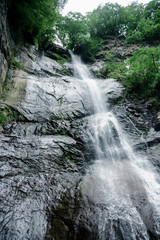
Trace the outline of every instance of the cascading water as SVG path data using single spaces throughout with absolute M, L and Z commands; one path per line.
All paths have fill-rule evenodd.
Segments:
M 93 211 L 89 214 L 87 220 L 91 222 L 89 227 L 96 225 L 97 227 L 97 234 L 92 234 L 84 239 L 107 240 L 121 240 L 119 239 L 136 240 L 143 239 L 145 240 L 160 239 L 160 179 L 152 166 L 145 157 L 141 157 L 134 153 L 128 142 L 115 117 L 112 112 L 107 111 L 104 101 L 104 97 L 101 90 L 98 85 L 98 80 L 94 79 L 93 78 L 88 69 L 81 61 L 79 57 L 72 54 L 72 58 L 75 71 L 75 76 L 86 82 L 90 96 L 92 100 L 94 110 L 94 114 L 88 117 L 88 123 L 86 133 L 87 139 L 91 143 L 93 150 L 94 162 L 89 168 L 83 180 L 81 188 L 83 199 L 85 203 L 85 210 L 80 212 L 77 221 L 77 227 L 80 220 L 85 221 L 83 215 L 87 215 L 86 211 Z M 79 232 L 75 234 L 75 239 L 82 239 Z M 90 204 L 93 206 L 92 210 Z

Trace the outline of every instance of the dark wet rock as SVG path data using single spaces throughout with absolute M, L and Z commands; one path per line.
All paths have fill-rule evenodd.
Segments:
M 88 240 L 99 239 L 113 239 L 113 235 L 115 240 L 126 239 L 134 239 L 136 235 L 137 239 L 145 239 L 147 235 L 151 239 L 158 239 L 158 232 L 157 234 L 158 227 L 153 218 L 156 214 L 150 204 L 144 188 L 140 185 L 141 179 L 137 179 L 136 173 L 126 165 L 123 166 L 128 169 L 123 177 L 129 179 L 122 195 L 126 192 L 126 188 L 130 188 L 130 194 L 131 202 L 128 209 L 128 202 L 122 202 L 126 206 L 121 208 L 121 203 L 117 204 L 114 203 L 119 200 L 109 195 L 110 191 L 108 187 L 108 196 L 106 190 L 105 194 L 102 189 L 103 185 L 98 185 L 97 179 L 91 173 L 83 178 L 82 182 L 79 183 L 73 191 L 67 191 L 61 200 L 59 206 L 52 208 L 52 215 L 50 215 L 50 222 L 47 233 L 47 239 L 61 239 L 62 235 L 67 239 L 76 239 L 80 240 L 84 239 Z M 111 198 L 112 200 L 111 204 L 106 202 Z M 143 226 L 142 219 L 145 221 L 146 226 Z M 87 185 L 85 185 L 85 181 L 87 181 Z M 95 188 L 97 184 L 99 188 Z M 129 223 L 129 218 L 132 224 Z M 55 228 L 50 227 L 55 225 Z M 120 171 L 118 175 L 121 175 Z M 104 194 L 106 198 L 102 195 Z
M 54 43 L 53 43 L 51 44 L 50 44 L 46 47 L 44 47 L 45 52 L 46 56 L 47 56 L 56 60 L 59 60 L 55 57 L 58 57 L 56 54 L 55 56 L 55 53 L 59 55 L 60 56 L 59 57 L 63 57 L 67 59 L 68 61 L 70 57 L 70 55 L 69 51 L 61 46 Z
M 72 77 L 62 76 L 63 66 L 58 63 L 54 60 L 36 53 L 36 48 L 32 46 L 28 46 L 20 49 L 16 61 L 21 64 L 22 69 L 11 69 L 8 79 L 8 89 L 5 94 L 5 100 L 1 105 L 1 109 L 5 115 L 8 108 L 18 114 L 16 119 L 12 119 L 1 128 L 0 145 L 0 177 L 1 181 L 0 192 L 0 213 L 0 239 L 45 239 L 49 221 L 49 215 L 52 207 L 58 205 L 61 198 L 68 189 L 72 189 L 80 179 L 84 169 L 83 162 L 84 158 L 81 150 L 76 141 L 76 137 L 71 131 L 71 123 L 76 119 L 85 116 L 90 112 L 91 105 L 90 101 L 85 92 L 86 86 L 80 86 L 79 80 Z M 84 98 L 88 99 L 83 105 L 82 99 Z M 78 143 L 82 142 L 80 138 Z
M 155 167 L 156 171 L 160 172 L 160 133 L 159 131 L 155 131 L 154 128 L 151 128 L 146 137 L 146 147 L 147 145 L 146 152 L 147 156 L 150 162 L 151 161 Z
M 137 104 L 134 100 L 128 99 L 125 100 L 122 100 L 122 102 L 116 106 L 113 107 L 113 110 L 118 119 L 121 124 L 122 128 L 122 130 L 124 130 L 129 142 L 132 146 L 135 152 L 139 153 L 143 155 L 145 154 L 150 162 L 154 165 L 156 173 L 160 171 L 160 150 L 159 152 L 160 146 L 160 140 L 159 131 L 155 131 L 155 117 L 152 111 L 148 108 L 148 104 L 143 102 Z
M 157 115 L 155 125 L 155 131 L 160 131 L 160 112 L 158 112 Z
M 72 189 L 81 177 L 83 169 L 83 155 L 76 145 L 76 140 L 68 136 L 70 129 L 71 122 L 63 119 L 58 121 L 52 120 L 51 122 L 47 121 L 41 123 L 41 122 L 37 116 L 37 121 L 28 121 L 27 113 L 25 120 L 17 122 L 13 121 L 5 125 L 0 136 L 0 178 L 1 182 L 0 189 L 0 202 L 1 222 L 0 239 L 45 239 L 46 232 L 50 221 L 49 216 L 52 208 L 58 205 L 61 198 L 68 189 Z M 33 100 L 32 104 L 35 104 Z
M 10 77 L 10 81 L 14 87 L 10 87 L 9 91 L 6 94 L 6 104 L 10 105 L 17 108 L 19 112 L 25 116 L 29 121 L 42 121 L 54 119 L 70 119 L 86 115 L 90 111 L 91 105 L 90 101 L 87 95 L 85 90 L 86 88 L 85 84 L 80 84 L 79 81 L 81 80 L 71 77 L 63 76 L 59 71 L 63 71 L 63 67 L 55 61 L 47 57 L 43 56 L 35 56 L 35 47 L 30 47 L 30 49 L 23 48 L 17 60 L 22 64 L 24 70 L 15 70 Z M 84 97 L 87 101 L 83 104 L 82 100 Z
M 9 35 L 8 33 L 7 18 L 7 2 L 6 0 L 2 0 L 0 3 L 0 94 L 2 94 L 2 88 L 6 78 L 6 76 L 8 69 L 8 63 L 10 56 Z
M 78 170 L 73 160 L 68 157 L 72 154 L 76 155 L 76 151 L 73 150 L 75 146 L 75 141 L 67 136 L 35 136 L 30 134 L 29 136 L 9 137 L 1 136 L 1 154 L 0 161 L 1 169 L 0 173 L 1 183 L 1 203 L 0 207 L 1 213 L 1 239 L 44 239 L 48 222 L 47 209 L 57 203 L 66 189 L 72 187 L 79 177 Z M 64 155 L 65 151 L 68 155 Z

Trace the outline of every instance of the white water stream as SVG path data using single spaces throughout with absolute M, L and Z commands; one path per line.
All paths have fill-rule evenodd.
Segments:
M 82 193 L 84 198 L 88 199 L 95 204 L 101 204 L 105 205 L 107 210 L 97 213 L 98 237 L 99 240 L 116 240 L 120 239 L 135 240 L 143 239 L 145 240 L 160 239 L 160 179 L 153 167 L 145 157 L 140 157 L 135 153 L 134 153 L 125 136 L 115 116 L 106 109 L 104 98 L 101 90 L 98 85 L 98 79 L 94 79 L 85 65 L 81 62 L 80 58 L 72 54 L 72 58 L 75 71 L 75 76 L 85 81 L 88 87 L 88 91 L 93 103 L 94 112 L 95 113 L 88 118 L 88 128 L 86 132 L 89 141 L 92 143 L 94 155 L 94 163 L 89 168 L 82 184 Z M 121 238 L 120 238 L 116 229 L 116 225 L 121 230 Z

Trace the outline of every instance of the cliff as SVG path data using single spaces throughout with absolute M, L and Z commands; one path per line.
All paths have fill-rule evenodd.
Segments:
M 37 51 L 36 47 L 26 44 L 16 49 L 16 56 L 11 60 L 10 46 L 11 42 L 7 28 L 6 11 L 6 1 L 2 0 L 0 4 L 0 27 L 1 31 L 0 42 L 1 94 L 4 85 L 3 96 L 0 103 L 1 118 L 0 139 L 0 210 L 1 214 L 0 227 L 0 239 L 37 239 L 53 239 L 57 240 L 66 239 L 98 239 L 98 216 L 102 216 L 107 209 L 107 205 L 90 203 L 82 197 L 81 185 L 92 162 L 93 151 L 91 142 L 87 138 L 86 129 L 90 122 L 90 118 L 94 113 L 93 105 L 85 82 L 73 75 L 74 69 L 67 51 L 60 47 L 53 45 L 44 51 Z M 146 155 L 158 172 L 160 165 L 159 159 L 160 155 L 160 132 L 154 130 L 154 121 L 149 105 L 139 105 L 132 99 L 125 99 L 124 88 L 116 79 L 99 79 L 98 84 L 102 90 L 107 108 L 114 112 L 122 127 L 126 132 L 126 136 L 131 145 L 139 155 Z M 142 200 L 144 195 L 133 201 L 143 214 L 150 209 L 148 204 Z M 130 234 L 125 223 L 120 219 L 112 224 L 119 232 L 119 236 L 123 235 L 124 228 Z M 101 69 L 103 61 L 99 61 L 88 67 L 94 72 Z M 154 224 L 153 219 L 146 220 L 146 225 L 154 238 L 155 229 L 151 229 Z M 127 56 L 132 53 L 119 46 L 121 54 Z M 83 204 L 87 202 L 88 211 Z M 115 44 L 112 48 L 116 51 Z
M 5 81 L 7 72 L 8 70 L 8 66 L 9 60 L 11 56 L 10 48 L 10 44 L 8 28 L 7 17 L 7 2 L 6 0 L 2 0 L 0 3 L 0 94 L 2 94 L 2 88 Z

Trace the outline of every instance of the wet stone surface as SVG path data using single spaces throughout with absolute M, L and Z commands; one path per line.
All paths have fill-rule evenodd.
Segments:
M 5 104 L 15 109 L 24 118 L 8 123 L 0 128 L 0 240 L 23 240 L 27 239 L 40 240 L 83 240 L 114 239 L 119 240 L 123 239 L 130 240 L 130 227 L 123 218 L 117 217 L 120 213 L 132 219 L 133 211 L 130 217 L 125 211 L 113 205 L 113 212 L 108 212 L 109 205 L 101 201 L 102 194 L 99 190 L 92 199 L 90 195 L 97 183 L 97 179 L 92 176 L 92 170 L 87 176 L 86 172 L 92 167 L 94 155 L 92 143 L 87 136 L 87 129 L 91 119 L 94 119 L 94 110 L 86 84 L 80 79 L 71 76 L 73 69 L 71 62 L 61 65 L 54 60 L 36 53 L 36 49 L 31 46 L 27 48 L 22 48 L 17 60 L 21 62 L 24 69 L 11 71 L 9 77 L 9 89 L 6 93 Z M 97 79 L 99 85 L 102 90 L 103 97 L 107 108 L 115 113 L 122 126 L 122 131 L 127 132 L 130 144 L 141 153 L 145 152 L 154 164 L 155 168 L 159 168 L 159 132 L 149 131 L 151 119 L 145 117 L 143 110 L 140 111 L 129 102 L 118 104 L 123 98 L 123 88 L 115 79 Z M 145 211 L 151 211 L 145 193 L 140 187 L 137 191 L 132 178 L 131 183 L 135 189 L 132 195 L 133 203 L 142 211 L 141 215 L 145 215 Z M 146 239 L 141 232 L 137 230 L 138 239 Z M 149 226 L 149 220 L 145 220 L 149 229 L 154 228 L 154 222 Z M 127 171 L 132 171 L 128 168 L 122 180 L 128 177 Z M 144 192 L 138 199 L 137 192 Z M 63 75 L 67 68 L 69 75 Z M 139 222 L 139 214 L 134 220 Z M 141 231 L 145 227 L 139 223 Z M 86 189 L 85 182 L 90 183 Z M 114 229 L 111 236 L 110 229 Z M 136 229 L 134 223 L 132 229 Z M 146 123 L 144 127 L 144 118 Z
M 13 83 L 6 95 L 4 104 L 10 106 L 16 110 L 23 116 L 23 120 L 13 121 L 2 127 L 0 137 L 0 203 L 0 239 L 11 239 L 15 240 L 26 239 L 45 239 L 49 223 L 49 215 L 52 207 L 58 205 L 61 198 L 69 189 L 75 188 L 75 186 L 80 180 L 83 171 L 83 155 L 78 146 L 76 141 L 70 133 L 72 120 L 88 114 L 87 106 L 83 105 L 82 101 L 84 89 L 79 87 L 79 80 L 62 75 L 56 71 L 60 71 L 64 68 L 53 60 L 43 56 L 40 58 L 35 55 L 35 49 L 31 47 L 23 50 L 18 58 L 23 66 L 25 70 L 16 70 L 11 72 L 9 81 Z

